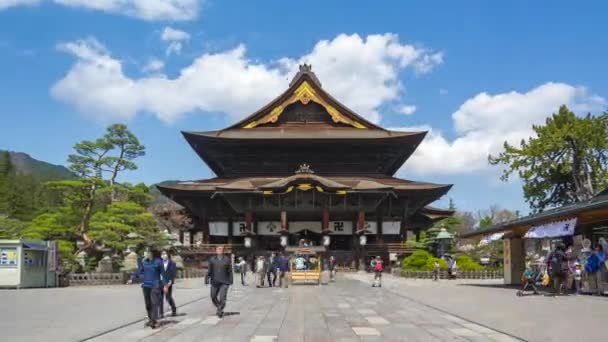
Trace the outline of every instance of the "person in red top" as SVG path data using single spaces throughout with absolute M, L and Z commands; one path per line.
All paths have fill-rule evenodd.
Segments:
M 381 287 L 381 280 L 383 268 L 383 262 L 381 257 L 377 256 L 375 260 L 374 265 L 373 272 L 374 270 L 374 282 L 372 286 L 373 287 Z

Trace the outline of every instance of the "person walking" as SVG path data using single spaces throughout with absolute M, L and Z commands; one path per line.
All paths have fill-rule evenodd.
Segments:
M 208 272 L 207 277 L 211 288 L 210 291 L 211 300 L 217 309 L 216 315 L 220 318 L 222 318 L 224 314 L 224 309 L 226 304 L 228 288 L 233 284 L 233 276 L 231 260 L 224 255 L 224 250 L 223 246 L 218 246 L 216 249 L 216 255 L 209 259 L 208 264 Z
M 163 288 L 161 292 L 160 307 L 160 317 L 163 318 L 164 316 L 164 300 L 165 298 L 171 308 L 171 314 L 174 318 L 177 314 L 177 309 L 172 295 L 174 291 L 172 291 L 175 280 L 177 273 L 177 267 L 175 262 L 171 260 L 170 253 L 166 250 L 161 251 L 162 266 L 161 275 L 163 284 Z
M 438 282 L 439 278 L 440 265 L 438 261 L 439 260 L 436 260 L 434 261 L 433 272 L 433 280 Z
M 373 283 L 372 287 L 382 287 L 381 282 L 383 267 L 383 262 L 380 256 L 377 256 L 375 259 L 373 271 L 374 271 L 374 283 Z
M 246 286 L 246 282 L 245 282 L 247 271 L 247 264 L 244 259 L 243 257 L 239 257 L 239 262 L 237 263 L 238 271 L 239 271 L 241 280 L 242 286 Z
M 567 257 L 565 253 L 565 249 L 563 245 L 558 245 L 555 249 L 549 256 L 547 259 L 547 266 L 550 271 L 550 278 L 554 281 L 554 285 L 555 295 L 563 295 L 563 289 L 565 286 L 565 281 L 567 277 L 568 270 Z
M 277 275 L 276 271 L 277 261 L 278 261 L 274 253 L 271 253 L 270 257 L 267 263 L 266 274 L 269 286 L 270 287 L 276 286 L 276 281 Z
M 335 276 L 337 269 L 337 263 L 334 256 L 332 255 L 329 260 L 330 282 L 335 282 Z
M 288 281 L 286 278 L 289 271 L 289 259 L 286 254 L 282 254 L 279 258 L 278 262 L 279 270 L 279 287 L 281 288 L 284 286 L 286 289 L 288 286 Z
M 132 274 L 132 278 L 126 284 L 131 284 L 136 279 L 143 275 L 143 281 L 141 285 L 148 319 L 144 325 L 145 326 L 155 329 L 159 327 L 158 318 L 159 320 L 159 305 L 161 298 L 161 271 L 162 265 L 159 259 L 154 259 L 154 254 L 151 250 L 147 250 L 143 259 L 140 265 L 138 265 L 138 270 Z
M 264 278 L 266 274 L 266 262 L 264 256 L 259 256 L 256 263 L 256 270 L 255 268 L 256 276 L 256 287 L 259 288 L 264 287 Z

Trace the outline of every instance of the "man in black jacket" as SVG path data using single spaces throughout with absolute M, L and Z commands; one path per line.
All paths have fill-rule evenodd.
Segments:
M 163 297 L 166 299 L 170 306 L 172 311 L 172 316 L 176 316 L 176 307 L 175 302 L 172 295 L 173 291 L 172 291 L 176 276 L 177 272 L 177 267 L 175 262 L 171 260 L 169 252 L 167 250 L 163 250 L 161 254 L 162 263 L 161 276 L 163 283 L 163 291 L 161 292 L 160 307 L 160 317 L 162 318 L 164 314 L 164 302 Z
M 226 302 L 227 293 L 229 286 L 233 284 L 233 280 L 232 267 L 230 259 L 224 255 L 223 247 L 219 245 L 216 249 L 216 255 L 208 260 L 208 271 L 207 278 L 210 284 L 211 290 L 210 289 L 211 299 L 217 310 L 217 316 L 221 318 L 224 314 L 223 312 Z

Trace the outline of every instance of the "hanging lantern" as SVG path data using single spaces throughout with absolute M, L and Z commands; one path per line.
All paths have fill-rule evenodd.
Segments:
M 329 235 L 323 235 L 323 245 L 327 247 L 328 246 L 330 245 L 331 239 Z
M 281 235 L 280 238 L 280 244 L 282 247 L 286 247 L 288 243 L 288 240 L 287 235 Z
M 247 236 L 244 239 L 244 244 L 246 248 L 250 248 L 252 243 L 251 237 Z
M 361 246 L 365 246 L 367 242 L 367 236 L 363 234 L 363 235 L 360 236 L 360 240 L 359 241 Z

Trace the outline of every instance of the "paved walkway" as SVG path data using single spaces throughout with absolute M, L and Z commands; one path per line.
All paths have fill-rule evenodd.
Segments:
M 439 281 L 406 279 L 388 276 L 384 278 L 383 288 L 401 296 L 476 322 L 523 338 L 530 341 L 606 341 L 608 334 L 606 327 L 608 316 L 608 298 L 587 295 L 579 296 L 573 295 L 562 297 L 534 296 L 516 297 L 514 288 L 505 288 L 501 280 L 475 280 Z M 369 275 L 349 274 L 348 278 L 369 281 Z
M 182 316 L 164 319 L 162 329 L 143 328 L 143 300 L 139 286 L 74 287 L 70 288 L 0 291 L 0 340 L 5 341 L 224 341 L 460 341 L 605 341 L 608 298 L 577 296 L 557 298 L 541 296 L 515 297 L 515 290 L 501 287 L 499 281 L 444 281 L 414 280 L 384 276 L 382 288 L 372 288 L 370 274 L 340 274 L 337 282 L 326 286 L 293 286 L 287 289 L 244 287 L 237 284 L 230 290 L 227 311 L 233 313 L 220 320 L 216 318 L 208 296 L 209 290 L 199 278 L 177 283 L 176 296 Z
M 312 341 L 316 342 L 331 341 L 518 341 L 518 339 L 400 296 L 383 288 L 371 288 L 370 283 L 339 276 L 338 282 L 325 286 L 303 285 L 293 286 L 288 289 L 244 287 L 238 285 L 232 288 L 229 294 L 229 303 L 226 309 L 229 315 L 220 320 L 214 316 L 214 309 L 207 299 L 188 305 L 180 310 L 185 316 L 165 320 L 162 328 L 157 330 L 143 328 L 142 322 L 125 327 L 96 338 L 92 341 L 251 341 L 256 342 L 269 341 Z

